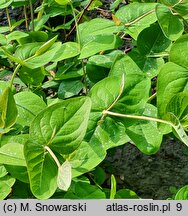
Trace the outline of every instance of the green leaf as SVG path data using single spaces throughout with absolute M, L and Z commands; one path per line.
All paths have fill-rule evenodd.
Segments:
M 110 199 L 114 199 L 115 198 L 116 190 L 116 180 L 114 176 L 115 175 L 111 175 L 111 188 L 110 195 Z
M 161 68 L 164 64 L 165 63 L 162 57 L 158 58 L 154 58 L 151 56 L 150 58 L 150 55 L 145 56 L 140 53 L 137 49 L 134 49 L 128 54 L 134 61 L 144 73 L 146 73 L 149 78 L 153 78 L 158 75 L 158 73 Z
M 180 120 L 182 120 L 188 113 L 188 92 L 182 92 L 178 93 L 172 97 L 169 103 L 167 104 L 166 109 L 166 113 L 172 113 Z
M 103 168 L 102 168 L 98 166 L 97 166 L 93 172 L 92 170 L 92 175 L 94 176 L 94 180 L 96 184 L 101 185 L 105 182 L 107 176 Z
M 7 175 L 7 171 L 4 165 L 0 165 L 0 178 L 1 178 Z
M 165 64 L 160 71 L 158 77 L 157 90 L 158 88 L 157 95 L 157 99 L 158 115 L 160 118 L 164 118 L 166 113 L 166 108 L 171 99 L 177 94 L 181 92 L 187 92 L 188 90 L 188 84 L 187 86 L 188 78 L 188 70 L 178 65 L 171 62 L 169 62 Z
M 61 166 L 61 167 L 58 168 L 58 171 L 57 184 L 60 189 L 66 191 L 68 190 L 71 184 L 72 177 L 71 164 L 67 159 Z
M 41 46 L 44 43 L 38 42 L 34 42 L 36 43 L 31 43 L 25 44 L 19 47 L 16 51 L 14 55 L 15 55 L 15 61 L 19 63 L 23 66 L 25 66 L 32 69 L 38 68 L 43 66 L 50 62 L 52 60 L 56 53 L 61 47 L 61 43 L 59 42 L 54 43 L 51 47 L 46 50 L 46 52 L 45 52 L 40 55 L 39 56 L 35 55 L 37 51 Z
M 175 200 L 188 200 L 188 185 L 186 185 L 180 189 L 177 193 L 175 197 Z
M 161 0 L 162 3 L 168 6 L 173 6 L 178 3 L 180 3 L 180 1 L 178 0 Z
M 122 145 L 128 142 L 130 139 L 125 132 L 125 127 L 122 122 L 107 116 L 104 121 L 100 122 L 100 120 L 99 119 L 98 123 L 96 119 L 96 124 L 94 128 L 94 130 L 92 136 L 90 140 L 91 143 L 97 143 L 97 142 L 101 143 L 101 144 L 105 150 Z
M 134 191 L 127 189 L 121 189 L 117 191 L 115 197 L 115 199 L 140 199 L 140 198 Z
M 122 0 L 115 0 L 114 2 L 110 4 L 110 10 L 114 11 L 119 5 L 121 2 L 122 4 Z
M 34 57 L 28 60 L 27 61 L 28 66 L 32 69 L 38 68 L 43 66 L 50 62 L 54 57 L 57 51 L 61 48 L 61 43 L 59 42 L 54 43 L 46 52 L 45 52 L 39 56 Z
M 8 176 L 5 176 L 1 178 L 0 179 L 0 200 L 4 200 L 11 192 L 13 184 L 14 186 L 15 180 L 15 179 L 10 176 L 6 175 Z
M 63 43 L 61 46 L 61 47 L 56 53 L 52 60 L 52 61 L 56 62 L 61 61 L 65 59 L 71 58 L 76 56 L 80 54 L 80 51 L 79 44 L 75 42 L 65 42 L 67 43 Z
M 10 85 L 10 83 L 9 82 L 0 80 L 0 95 L 2 95 L 2 94 Z
M 111 67 L 117 56 L 121 53 L 123 53 L 119 50 L 114 50 L 108 54 L 98 55 L 91 56 L 88 61 L 86 66 L 86 70 L 89 80 L 93 82 L 93 83 L 97 83 L 99 81 L 105 78 L 108 74 Z
M 100 81 L 93 86 L 89 94 L 90 98 L 91 96 L 92 104 L 92 110 L 95 111 L 101 111 L 108 109 L 108 108 L 115 100 L 120 93 L 120 91 L 122 84 L 122 76 L 119 76 L 115 77 L 108 77 Z
M 23 183 L 23 182 L 28 184 L 29 183 L 29 179 L 27 170 L 26 166 L 21 166 L 9 165 L 5 165 L 6 168 L 9 174 L 10 172 L 11 176 L 15 178 Z
M 185 144 L 188 146 L 188 137 L 181 124 L 177 117 L 172 113 L 168 113 L 167 118 L 168 116 L 168 119 L 172 124 L 174 134 Z
M 5 35 L 4 34 L 0 34 L 0 44 L 2 45 L 6 45 L 7 43 L 7 39 Z
M 62 81 L 59 87 L 58 92 L 58 97 L 61 99 L 63 99 L 71 97 L 75 95 L 79 95 L 78 94 L 82 89 L 84 87 L 83 83 L 79 80 L 71 80 L 73 81 L 67 80 L 63 80 L 65 81 Z
M 13 40 L 17 40 L 21 38 L 27 37 L 29 35 L 27 33 L 19 31 L 16 31 L 12 32 L 6 36 L 7 40 L 8 43 Z
M 6 164 L 18 166 L 26 166 L 25 160 L 23 152 L 23 146 L 22 144 L 14 143 L 7 143 L 7 144 L 2 146 L 0 149 L 0 163 L 2 164 Z
M 15 94 L 14 97 L 18 111 L 18 114 L 17 123 L 21 124 L 23 126 L 30 126 L 30 125 L 32 121 L 38 113 L 39 113 L 46 108 L 46 105 L 44 101 L 37 95 L 31 92 L 22 92 Z
M 29 137 L 29 134 L 21 134 L 17 135 L 10 135 L 2 136 L 0 142 L 0 146 L 6 145 L 8 143 L 18 143 L 24 145 L 27 141 Z
M 66 194 L 65 197 L 67 199 L 98 199 L 104 199 L 106 198 L 105 193 L 96 186 L 95 185 L 91 185 L 87 183 L 83 182 L 76 182 L 73 189 Z
M 178 16 L 173 15 L 171 11 L 167 6 L 160 4 L 159 3 L 156 7 L 156 13 L 159 24 L 163 32 L 166 37 L 173 41 L 179 38 L 182 34 L 184 30 L 184 26 L 182 20 L 180 20 Z
M 20 19 L 19 21 L 11 20 L 11 31 L 12 31 L 17 27 L 21 25 L 25 20 L 26 19 Z
M 156 3 L 143 3 L 133 2 L 135 3 L 131 3 L 120 8 L 115 14 L 116 17 L 121 20 L 121 22 L 125 25 L 127 25 L 127 28 L 125 29 L 126 33 L 130 34 L 136 41 L 137 37 L 142 30 L 148 27 L 157 20 L 155 13 L 155 9 Z M 139 20 L 135 22 L 138 18 Z
M 86 42 L 90 41 L 93 36 L 98 35 L 111 35 L 114 33 L 121 31 L 124 27 L 120 26 L 117 26 L 113 21 L 106 19 L 99 18 L 95 18 L 88 22 L 85 22 L 79 25 L 79 29 L 81 44 L 85 44 Z
M 105 156 L 106 156 L 106 152 L 102 146 L 101 143 L 96 142 L 94 143 L 88 143 L 83 141 L 79 147 L 79 148 L 74 151 L 73 153 L 69 155 L 69 162 L 71 163 L 72 169 L 72 177 L 76 177 L 81 175 L 91 170 L 104 160 Z
M 188 11 L 188 4 L 187 0 L 183 1 L 175 0 L 162 0 L 161 2 L 166 5 L 172 7 L 173 5 L 173 10 L 175 11 L 179 14 L 181 15 L 179 16 L 183 16 L 187 15 Z
M 92 56 L 88 59 L 88 63 L 87 64 L 95 65 L 98 66 L 110 69 L 117 57 L 122 54 L 122 51 L 118 50 L 114 50 L 111 52 L 106 54 L 100 55 L 96 55 Z
M 170 52 L 170 56 L 169 56 L 170 61 L 175 63 L 183 67 L 188 68 L 187 56 L 188 54 L 188 42 L 187 44 L 188 38 L 188 34 L 186 34 L 182 36 L 172 45 Z
M 137 115 L 145 105 L 147 101 L 149 96 L 150 86 L 150 80 L 140 69 L 136 64 L 129 56 L 121 54 L 116 60 L 113 65 L 109 74 L 109 76 L 115 76 L 124 74 L 125 76 L 125 83 L 124 90 L 121 97 L 120 98 L 114 107 L 118 112 L 123 113 L 133 113 L 137 112 Z
M 29 175 L 30 187 L 33 194 L 36 198 L 41 199 L 47 199 L 52 196 L 57 188 L 57 166 L 54 161 L 44 148 L 45 147 L 41 145 L 37 142 L 34 142 L 31 138 L 26 144 L 24 147 L 24 153 L 27 165 L 28 175 Z
M 43 15 L 40 19 L 35 19 L 34 22 L 34 30 L 37 31 L 41 30 L 44 26 L 44 25 L 49 19 L 50 18 L 48 14 L 45 14 L 47 15 Z M 30 30 L 31 28 L 31 22 L 30 24 Z
M 149 55 L 162 52 L 166 50 L 169 46 L 171 43 L 171 41 L 167 38 L 164 35 L 158 24 L 153 24 L 148 28 L 144 29 L 139 35 L 137 41 L 137 47 L 141 54 L 144 55 Z M 151 36 L 152 34 L 152 38 Z
M 28 68 L 23 66 L 19 71 L 19 76 L 22 81 L 26 84 L 29 85 L 29 84 L 35 86 L 37 86 L 41 84 L 44 79 L 45 75 L 45 71 L 44 67 L 41 67 L 33 69 Z
M 70 3 L 70 0 L 55 0 L 55 2 L 56 2 L 60 5 L 66 5 Z
M 88 57 L 100 52 L 101 51 L 111 50 L 116 48 L 120 46 L 122 42 L 120 38 L 114 35 L 94 35 L 96 36 L 92 36 L 91 40 L 88 40 L 84 43 L 82 43 L 81 54 L 80 53 L 79 59 L 87 58 Z
M 140 120 L 135 121 L 129 120 L 126 119 L 127 123 L 130 122 L 130 126 L 126 128 L 126 133 L 135 144 L 139 150 L 145 154 L 154 154 L 159 150 L 162 140 L 163 135 L 162 134 L 159 130 L 157 126 L 157 122 L 152 121 Z M 148 103 L 143 113 L 143 116 L 157 117 L 157 109 L 153 106 L 149 104 Z
M 68 154 L 72 152 L 79 147 L 85 134 L 87 127 L 90 110 L 91 104 L 91 100 L 87 97 L 78 97 L 80 98 L 75 98 L 64 101 L 60 103 L 55 104 L 49 107 L 38 114 L 31 124 L 30 131 L 30 138 L 38 143 L 38 145 L 47 145 L 54 150 L 60 153 L 64 154 Z
M 93 0 L 91 4 L 88 9 L 88 10 L 92 10 L 99 7 L 103 5 L 103 3 L 99 0 L 94 0 L 94 2 Z
M 4 91 L 0 97 L 0 105 L 1 103 L 0 110 L 0 127 L 3 128 L 9 128 L 13 125 L 15 124 L 17 116 L 17 110 L 15 102 L 13 96 L 12 89 L 11 91 L 10 87 L 7 87 Z
M 0 9 L 3 9 L 9 6 L 13 1 L 14 0 L 4 0 L 6 1 L 1 0 L 0 5 Z
M 28 67 L 28 64 L 19 58 L 12 55 L 13 54 L 9 52 L 5 47 L 1 47 L 1 48 L 6 56 L 12 61 L 24 66 Z M 20 49 L 18 47 L 18 49 L 16 51 Z
M 38 49 L 37 50 L 35 54 L 37 56 L 41 55 L 42 54 L 48 50 L 55 42 L 58 36 L 57 35 L 45 43 Z

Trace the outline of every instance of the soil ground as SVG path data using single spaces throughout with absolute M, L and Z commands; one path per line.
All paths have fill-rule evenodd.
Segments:
M 118 183 L 118 188 L 128 188 L 134 191 L 142 198 L 164 200 L 173 196 L 172 192 L 175 188 L 179 189 L 183 186 L 188 184 L 188 147 L 180 141 L 175 140 L 171 138 L 167 138 L 162 144 L 160 149 L 157 154 L 148 156 L 142 153 L 133 145 L 129 143 L 119 147 L 109 150 L 106 158 L 102 165 L 106 172 L 110 174 L 114 174 L 116 176 Z

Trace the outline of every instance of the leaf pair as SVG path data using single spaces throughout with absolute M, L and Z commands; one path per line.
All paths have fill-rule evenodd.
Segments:
M 57 155 L 56 158 L 60 154 L 69 154 L 75 151 L 80 145 L 84 137 L 87 128 L 87 124 L 89 116 L 91 103 L 88 97 L 81 97 L 80 98 L 70 99 L 53 105 L 47 108 L 37 115 L 37 116 L 33 121 L 30 128 L 30 136 L 28 142 L 26 143 L 24 151 L 28 170 L 31 188 L 32 192 L 36 197 L 41 199 L 45 199 L 51 196 L 55 191 L 57 187 L 57 177 L 58 169 L 56 163 L 55 163 L 46 147 L 50 148 Z M 64 180 L 62 178 L 58 177 L 58 181 L 60 186 Z M 62 167 L 59 166 L 59 175 L 63 175 Z M 67 174 L 70 180 L 70 175 L 67 173 Z M 70 172 L 70 168 L 69 168 L 67 172 Z M 64 174 L 66 177 L 66 172 Z

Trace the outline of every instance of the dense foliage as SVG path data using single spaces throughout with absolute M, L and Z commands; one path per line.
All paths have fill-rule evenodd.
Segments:
M 112 18 L 105 17 L 90 18 L 91 14 L 100 9 L 102 2 L 98 0 L 45 0 L 41 1 L 31 0 L 0 0 L 0 9 L 6 10 L 8 26 L 0 26 L 0 174 L 0 200 L 7 197 L 47 199 L 51 197 L 68 198 L 139 198 L 134 192 L 127 189 L 116 191 L 116 180 L 114 176 L 110 176 L 111 188 L 106 188 L 102 185 L 106 179 L 105 172 L 98 166 L 105 158 L 107 150 L 130 142 L 145 154 L 154 154 L 159 150 L 164 135 L 169 134 L 182 141 L 182 145 L 188 145 L 188 138 L 186 132 L 188 128 L 188 28 L 188 0 L 148 0 L 128 2 L 123 4 L 121 0 L 115 0 L 111 5 Z M 23 19 L 17 20 L 12 20 L 8 11 L 22 8 L 24 13 Z M 173 199 L 188 199 L 188 186 L 184 186 Z

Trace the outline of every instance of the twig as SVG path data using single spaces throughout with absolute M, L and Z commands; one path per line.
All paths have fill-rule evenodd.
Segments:
M 77 23 L 78 25 L 83 16 L 86 11 L 89 7 L 93 1 L 94 0 L 90 0 L 89 2 L 85 7 L 81 13 L 77 21 Z M 68 38 L 72 33 L 75 29 L 76 28 L 76 24 L 75 24 L 68 34 L 67 33 L 66 38 Z

